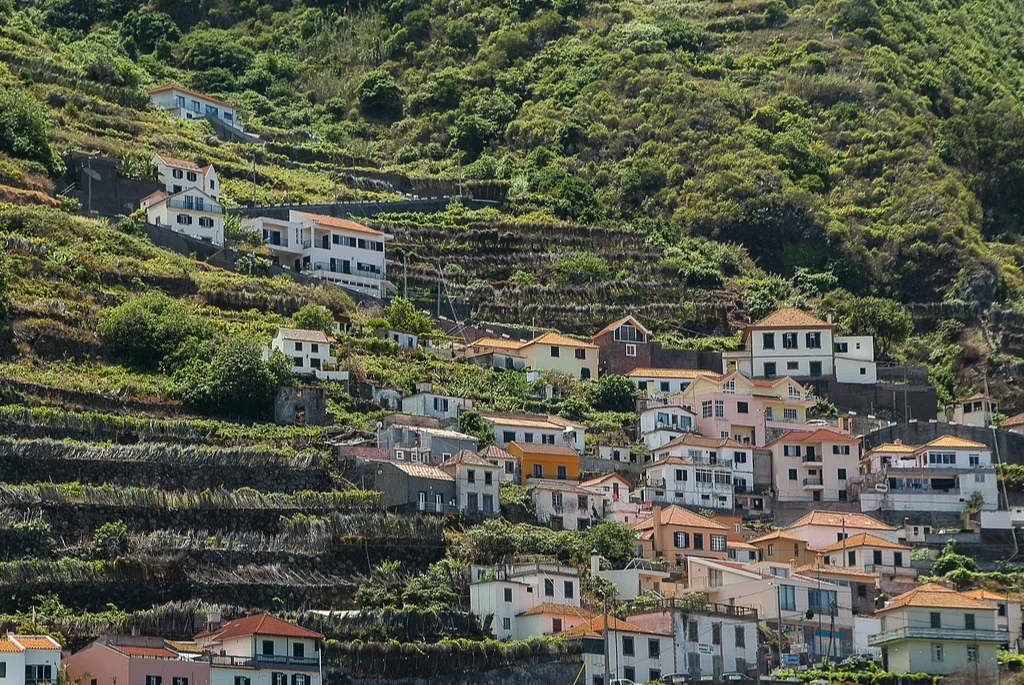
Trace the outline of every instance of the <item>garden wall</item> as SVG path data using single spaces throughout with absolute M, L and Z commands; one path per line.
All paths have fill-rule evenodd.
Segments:
M 354 678 L 334 669 L 327 669 L 324 675 L 325 685 L 564 685 L 574 683 L 582 662 L 577 663 L 546 663 L 526 665 L 510 668 L 501 668 L 473 673 L 466 673 L 414 678 Z

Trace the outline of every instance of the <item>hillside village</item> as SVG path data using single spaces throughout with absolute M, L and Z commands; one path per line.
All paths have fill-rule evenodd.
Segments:
M 1020 121 L 1019 10 L 994 0 L 938 9 L 832 3 L 654 3 L 379 3 L 357 8 L 283 4 L 0 2 L 0 685 L 325 685 L 539 683 L 861 683 L 869 685 L 1024 682 L 1021 529 L 1024 525 L 1024 280 L 1017 237 Z M 927 50 L 943 53 L 941 75 L 923 72 Z

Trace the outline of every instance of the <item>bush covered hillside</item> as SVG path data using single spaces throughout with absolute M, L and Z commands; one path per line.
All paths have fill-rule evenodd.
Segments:
M 371 164 L 420 175 L 506 180 L 516 212 L 632 227 L 657 245 L 675 245 L 684 235 L 742 244 L 761 267 L 791 277 L 799 267 L 834 274 L 843 289 L 911 302 L 957 299 L 986 304 L 1021 299 L 1016 239 L 1023 216 L 1022 6 L 1007 0 L 891 2 L 600 2 L 521 0 L 502 2 L 302 2 L 46 0 L 2 4 L 0 106 L 5 121 L 41 115 L 57 153 L 73 148 L 118 153 L 168 148 L 212 160 L 228 171 L 227 194 L 248 200 L 245 177 L 251 155 L 261 160 L 260 197 L 316 198 L 332 193 L 332 175 L 276 165 L 289 157 L 316 164 Z M 218 145 L 143 108 L 144 89 L 172 80 L 240 104 L 245 122 L 278 142 L 261 151 Z M 0 133 L 0 151 L 31 163 L 6 161 L 0 166 L 5 183 L 29 188 L 43 184 L 32 172 L 54 171 L 59 161 L 35 138 Z

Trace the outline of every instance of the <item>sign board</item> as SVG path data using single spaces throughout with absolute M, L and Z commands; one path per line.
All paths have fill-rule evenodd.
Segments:
M 840 631 L 831 631 L 824 629 L 816 629 L 814 634 L 818 637 L 827 638 L 834 637 L 837 639 L 841 639 Z
M 806 643 L 795 643 L 791 645 L 791 653 L 805 654 L 809 651 Z
M 582 640 L 583 653 L 589 654 L 604 655 L 604 639 L 601 637 L 592 637 L 584 636 Z
M 704 655 L 710 655 L 714 654 L 714 650 L 712 645 L 704 643 L 698 643 L 698 653 Z
M 782 663 L 786 665 L 800 665 L 800 654 L 796 653 L 784 653 L 782 656 Z
M 766 661 L 769 663 L 773 661 L 773 656 L 771 652 L 769 652 L 765 654 Z

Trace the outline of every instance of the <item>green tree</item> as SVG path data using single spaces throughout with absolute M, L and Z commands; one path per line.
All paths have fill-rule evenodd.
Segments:
M 755 322 L 778 309 L 781 301 L 790 296 L 792 289 L 789 282 L 777 276 L 769 276 L 747 282 L 744 299 L 750 319 Z
M 130 540 L 127 525 L 121 520 L 105 522 L 94 531 L 90 548 L 90 552 L 93 559 L 104 560 L 111 560 L 128 554 L 130 550 Z
M 471 410 L 462 413 L 459 418 L 460 428 L 462 432 L 477 438 L 479 442 L 478 447 L 481 449 L 494 443 L 495 439 L 495 435 L 493 427 L 483 419 L 477 411 Z
M 259 416 L 269 410 L 278 387 L 290 378 L 290 365 L 281 353 L 273 354 L 267 361 L 262 358 L 263 347 L 250 336 L 240 334 L 226 340 L 218 346 L 210 363 L 200 359 L 193 359 L 175 372 L 174 377 L 177 394 L 191 406 L 202 411 L 250 416 Z
M 397 296 L 385 310 L 385 316 L 392 328 L 408 333 L 418 335 L 428 334 L 434 330 L 433 320 L 428 316 L 418 311 L 410 301 Z
M 957 553 L 955 550 L 955 542 L 951 540 L 944 548 L 938 557 L 934 561 L 930 574 L 936 576 L 945 576 L 957 570 L 962 569 L 973 572 L 978 570 L 977 564 L 975 560 L 969 556 Z
M 875 297 L 856 297 L 844 290 L 832 290 L 823 297 L 817 308 L 820 315 L 831 314 L 844 334 L 873 336 L 877 353 L 881 356 L 886 356 L 890 353 L 892 345 L 903 342 L 914 330 L 913 318 L 909 311 L 900 303 L 890 299 Z
M 153 292 L 130 300 L 107 311 L 101 320 L 99 327 L 99 334 L 105 350 L 117 360 L 141 367 L 153 368 L 173 352 L 185 341 L 191 338 L 201 341 L 210 339 L 213 333 L 211 323 L 199 316 L 192 305 L 172 299 L 161 293 Z
M 297 328 L 318 331 L 320 331 L 329 336 L 333 334 L 334 328 L 334 318 L 332 312 L 322 305 L 311 303 L 307 303 L 292 316 L 292 322 Z
M 593 387 L 591 402 L 594 408 L 600 411 L 633 412 L 636 410 L 636 402 L 638 387 L 633 380 L 624 376 L 604 373 Z
M 453 147 L 466 153 L 472 158 L 476 158 L 491 141 L 495 137 L 496 133 L 491 122 L 476 114 L 466 114 L 459 116 L 451 130 L 451 143 Z
M 365 74 L 358 88 L 358 99 L 360 110 L 364 116 L 385 121 L 396 121 L 402 118 L 404 105 L 404 92 L 397 84 L 391 74 L 384 70 L 375 70 Z
M 161 12 L 140 12 L 133 9 L 124 16 L 120 24 L 120 32 L 123 37 L 132 39 L 141 53 L 152 53 L 161 42 L 177 43 L 180 39 L 181 33 L 178 27 L 168 14 Z
M 580 533 L 585 552 L 596 549 L 601 556 L 618 566 L 626 563 L 636 557 L 634 546 L 636 538 L 635 532 L 630 526 L 614 521 L 604 521 Z
M 64 165 L 61 159 L 51 148 L 48 135 L 49 124 L 41 106 L 28 92 L 16 91 L 11 88 L 0 86 L 0 151 L 13 157 L 37 162 L 43 165 L 50 174 L 55 176 L 64 172 Z
M 576 251 L 559 258 L 554 265 L 554 279 L 558 282 L 564 284 L 581 284 L 593 282 L 602 282 L 608 280 L 611 275 L 611 270 L 606 259 L 591 252 Z

